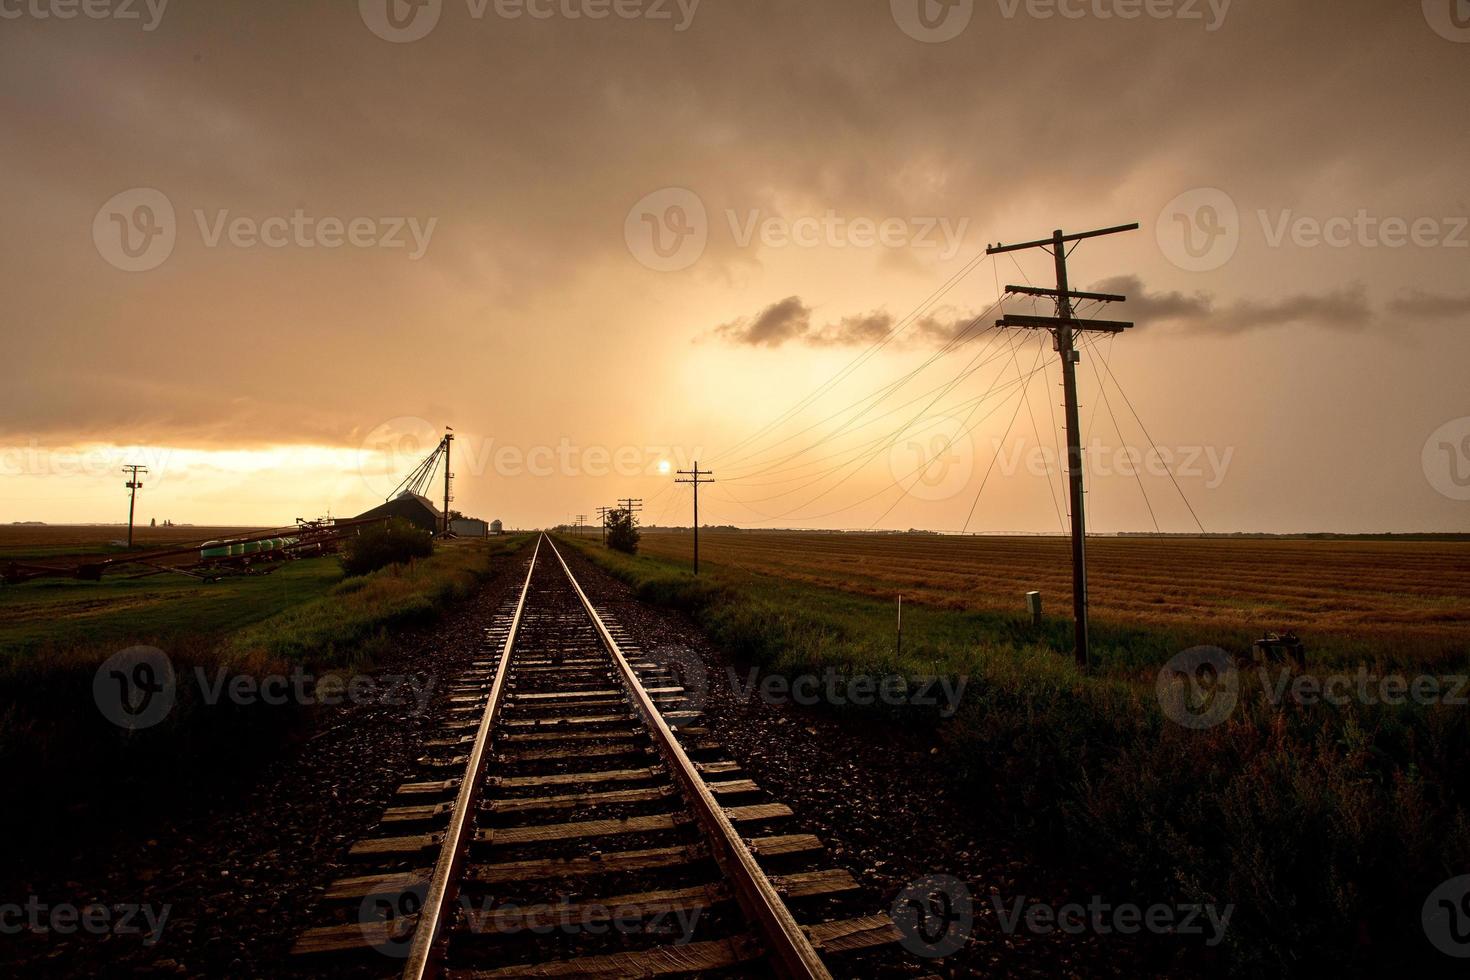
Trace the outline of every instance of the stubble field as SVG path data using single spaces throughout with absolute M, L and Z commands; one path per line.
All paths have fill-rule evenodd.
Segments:
M 1108 537 L 1088 540 L 1088 559 L 1093 621 L 1128 628 L 1162 627 L 1191 634 L 1201 642 L 1270 630 L 1293 629 L 1309 642 L 1345 645 L 1430 661 L 1470 651 L 1470 541 L 1438 540 Z M 705 530 L 700 537 L 702 560 L 725 568 L 775 576 L 852 593 L 939 608 L 1024 614 L 1026 591 L 1041 591 L 1048 616 L 1069 616 L 1071 588 L 1070 546 L 1064 538 L 815 533 Z M 686 560 L 693 554 L 690 532 L 645 532 L 641 550 L 653 556 Z

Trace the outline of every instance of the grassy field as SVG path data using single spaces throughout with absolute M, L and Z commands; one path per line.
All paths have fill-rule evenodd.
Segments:
M 650 601 L 687 611 L 724 649 L 786 679 L 832 669 L 849 678 L 915 678 L 934 673 L 967 681 L 952 717 L 932 706 L 827 704 L 827 710 L 863 712 L 913 731 L 928 731 L 956 785 L 988 819 L 1003 819 L 1057 859 L 1075 856 L 1111 874 L 1113 892 L 1139 904 L 1212 903 L 1237 907 L 1224 945 L 1200 953 L 1188 971 L 1253 976 L 1368 976 L 1436 964 L 1420 924 L 1420 908 L 1433 887 L 1470 866 L 1470 708 L 1455 704 L 1324 703 L 1270 697 L 1265 677 L 1243 670 L 1218 723 L 1196 728 L 1176 722 L 1157 688 L 1160 668 L 1189 639 L 1251 633 L 1218 599 L 1232 593 L 1209 578 L 1212 566 L 1252 593 L 1272 587 L 1246 571 L 1267 555 L 1283 580 L 1307 580 L 1323 554 L 1336 562 L 1344 606 L 1443 608 L 1454 616 L 1409 640 L 1386 626 L 1364 639 L 1332 628 L 1331 585 L 1321 585 L 1317 618 L 1276 619 L 1265 626 L 1297 625 L 1346 672 L 1357 649 L 1364 663 L 1432 661 L 1435 675 L 1470 673 L 1455 606 L 1465 547 L 1358 546 L 1353 542 L 1117 541 L 1102 549 L 1127 568 L 1127 552 L 1159 559 L 1132 559 L 1134 596 L 1115 589 L 1094 633 L 1104 662 L 1085 674 L 1071 662 L 1069 624 L 1060 617 L 1036 632 L 1017 613 L 1016 572 L 988 571 L 994 593 L 971 588 L 958 603 L 940 587 L 943 566 L 963 580 L 966 556 L 1014 548 L 1041 564 L 1053 542 L 720 533 L 701 536 L 703 576 L 687 572 L 687 535 L 645 535 L 646 554 L 628 558 L 581 539 L 581 549 Z M 1220 609 L 1221 621 L 1198 625 L 1148 597 L 1162 591 Z M 932 602 L 905 602 L 903 651 L 895 650 L 893 593 L 934 594 Z M 1404 569 L 1418 565 L 1439 592 L 1406 582 Z
M 1090 607 L 1105 662 L 1138 663 L 1143 636 L 1166 638 L 1171 644 L 1207 644 L 1244 649 L 1265 630 L 1295 629 L 1317 653 L 1342 662 L 1363 659 L 1401 666 L 1463 662 L 1470 649 L 1470 542 L 1356 540 L 1110 537 L 1089 540 Z M 702 531 L 701 560 L 729 572 L 751 572 L 892 601 L 901 593 L 905 604 L 1021 616 L 1026 591 L 1041 590 L 1048 616 L 1070 617 L 1070 545 L 1062 538 Z M 641 547 L 646 554 L 684 562 L 693 554 L 691 533 L 647 532 Z
M 235 780 L 267 758 L 316 709 L 310 699 L 279 704 L 209 701 L 200 685 L 186 680 L 203 674 L 220 682 L 304 673 L 313 676 L 372 670 L 394 646 L 400 627 L 428 622 L 450 603 L 465 597 L 528 540 L 524 535 L 482 541 L 457 541 L 437 546 L 431 557 L 348 578 L 334 557 L 290 561 L 271 574 L 228 578 L 211 584 L 172 573 L 136 579 L 110 575 L 95 583 L 50 578 L 0 588 L 0 760 L 11 792 L 34 805 L 0 814 L 0 830 L 11 824 L 31 842 L 54 831 L 65 844 L 61 825 L 36 827 L 34 813 L 66 811 L 83 820 L 94 805 L 128 803 L 128 812 L 153 812 L 181 793 L 186 799 L 207 778 Z M 162 723 L 131 732 L 106 719 L 96 686 L 99 665 L 120 650 L 141 645 L 161 649 L 178 679 L 176 701 Z
M 124 573 L 106 575 L 100 583 L 50 577 L 0 589 L 0 656 L 11 657 L 84 646 L 116 648 L 143 641 L 160 646 L 222 636 L 327 594 L 343 577 L 335 557 L 319 557 L 288 563 L 270 575 L 229 577 L 211 585 L 176 573 L 129 579 Z

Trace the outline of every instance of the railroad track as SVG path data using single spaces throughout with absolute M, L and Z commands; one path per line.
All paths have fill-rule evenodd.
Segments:
M 360 841 L 350 851 L 364 871 L 330 885 L 324 899 L 340 921 L 303 932 L 292 952 L 308 957 L 372 949 L 401 959 L 403 977 L 645 977 L 695 974 L 830 978 L 829 960 L 901 939 L 888 915 L 851 915 L 858 884 L 846 870 L 813 867 L 825 850 L 816 836 L 782 831 L 792 811 L 769 797 L 712 743 L 700 723 L 699 693 L 682 687 L 667 668 L 651 662 L 616 623 L 595 609 L 550 538 L 538 539 L 519 594 L 506 602 L 486 636 L 486 652 L 454 686 L 441 733 L 427 745 L 420 776 L 399 787 L 397 803 L 383 813 L 379 836 Z

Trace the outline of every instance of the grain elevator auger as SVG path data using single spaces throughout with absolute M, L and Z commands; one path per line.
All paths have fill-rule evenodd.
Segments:
M 407 492 L 422 497 L 433 481 L 441 455 L 444 463 L 443 488 L 443 507 L 441 533 L 447 535 L 450 531 L 450 503 L 454 499 L 452 493 L 451 449 L 454 436 L 452 427 L 446 427 L 446 433 L 437 446 L 421 461 L 385 500 L 392 501 Z

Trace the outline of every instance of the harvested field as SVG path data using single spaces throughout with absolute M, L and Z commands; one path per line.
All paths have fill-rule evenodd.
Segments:
M 121 550 L 112 543 L 127 540 L 127 525 L 59 525 L 9 524 L 0 526 L 0 558 L 11 558 L 108 554 Z M 244 535 L 263 528 L 245 527 L 192 526 L 138 527 L 134 531 L 134 548 L 152 549 L 186 545 L 216 538 Z
M 1137 627 L 1157 626 L 1226 631 L 1290 628 L 1315 635 L 1350 638 L 1389 650 L 1470 648 L 1470 542 L 1329 539 L 1177 538 L 1093 538 L 1088 545 L 1093 620 Z M 1028 590 L 1041 590 L 1049 615 L 1066 615 L 1070 608 L 1071 577 L 1069 544 L 1063 538 L 703 531 L 700 540 L 702 561 L 876 597 L 895 597 L 935 607 L 1021 613 Z M 693 550 L 689 532 L 644 533 L 642 550 L 659 557 L 687 558 Z

